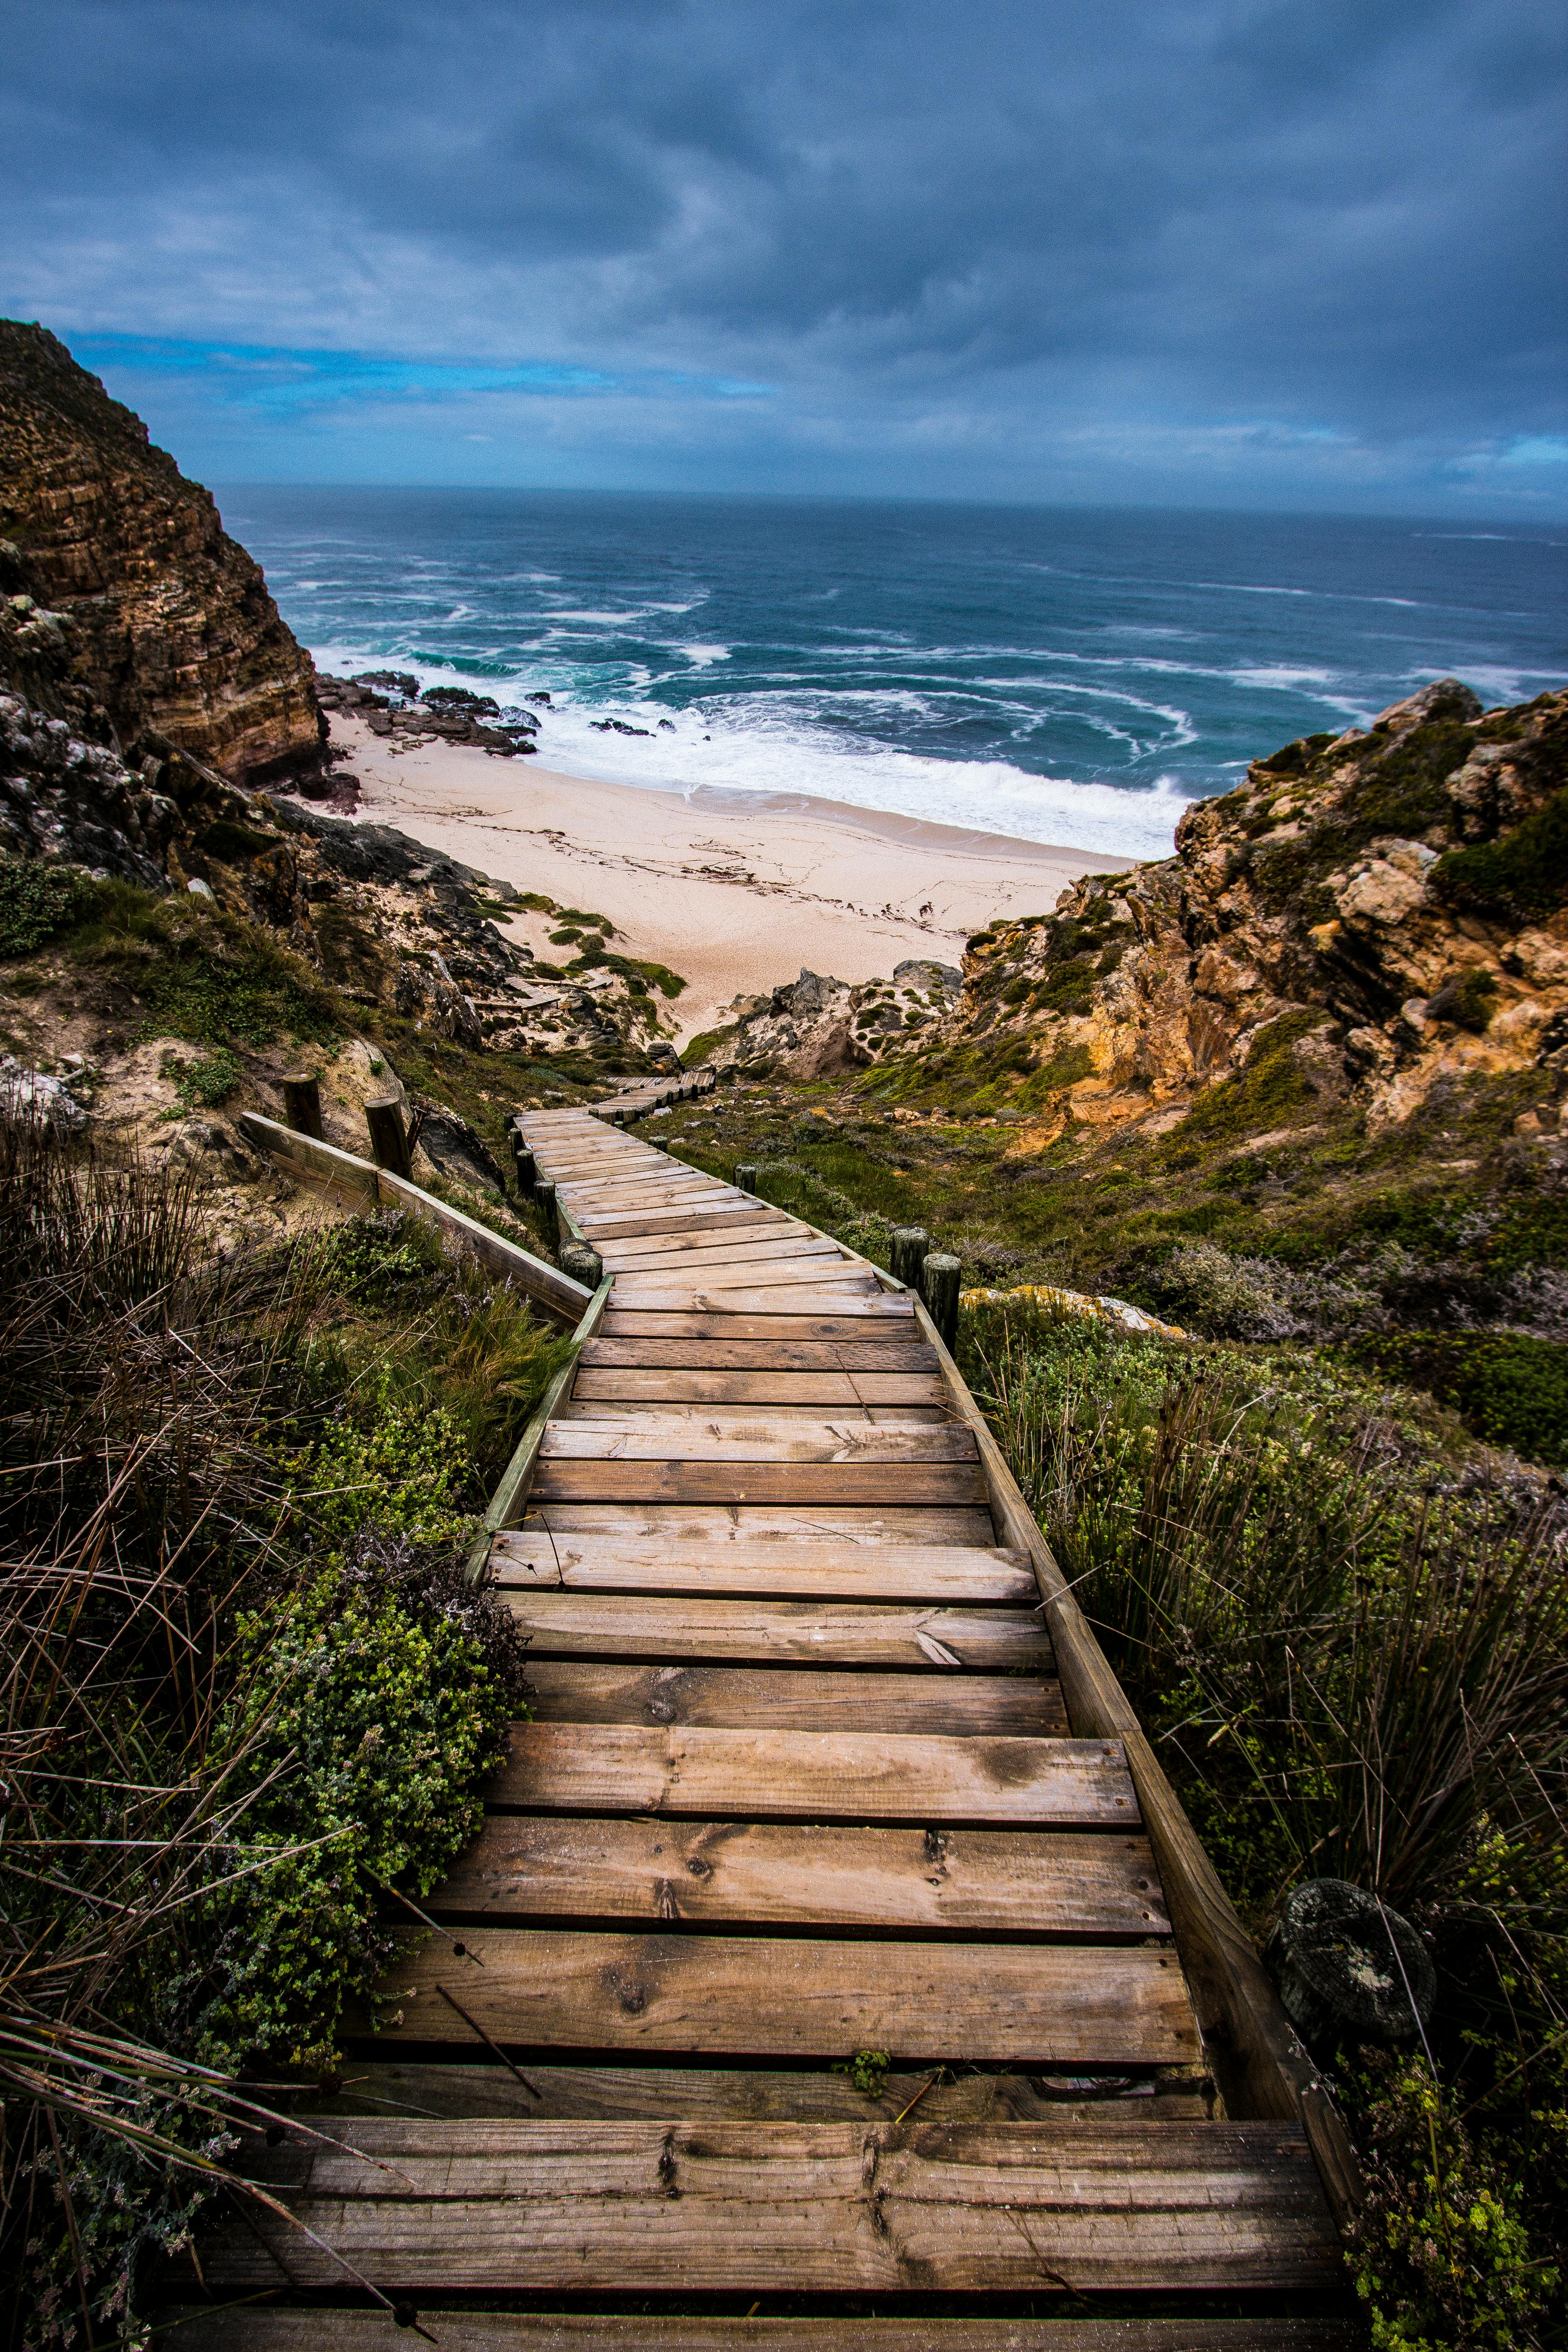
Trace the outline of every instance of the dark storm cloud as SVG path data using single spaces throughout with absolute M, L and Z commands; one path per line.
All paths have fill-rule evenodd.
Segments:
M 1554 152 L 1566 74 L 1557 0 L 1131 0 L 807 5 L 595 0 L 523 5 L 53 0 L 15 9 L 0 130 L 14 257 L 7 297 L 69 330 L 711 376 L 763 377 L 779 388 L 775 435 L 857 447 L 876 435 L 973 451 L 1020 429 L 1170 448 L 1171 433 L 1299 432 L 1318 452 L 1410 447 L 1426 466 L 1482 464 L 1562 430 L 1562 232 Z

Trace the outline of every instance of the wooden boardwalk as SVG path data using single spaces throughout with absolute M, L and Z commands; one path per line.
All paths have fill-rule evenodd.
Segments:
M 201 2256 L 214 2300 L 279 2290 L 287 2307 L 195 2322 L 176 2339 L 211 2351 L 390 2341 L 385 2312 L 331 2307 L 354 2284 L 326 2248 L 465 2352 L 602 2347 L 978 2352 L 1346 2344 L 1340 2241 L 1324 2195 L 1324 2134 L 1293 2091 L 1237 2103 L 1266 2061 L 1235 2028 L 1227 2116 L 1212 2077 L 1217 1958 L 1170 1903 L 1130 1761 L 1137 1736 L 1083 1736 L 1091 1660 L 1058 1679 L 1035 1530 L 1024 1528 L 973 1405 L 915 1301 L 831 1240 L 582 1110 L 530 1114 L 523 1140 L 607 1273 L 493 1558 L 530 1642 L 535 1711 L 489 1797 L 484 1830 L 405 1939 L 380 2032 L 362 2042 L 342 2095 L 261 2164 L 315 2241 L 264 2216 L 226 2231 Z M 888 2083 L 869 2098 L 843 2069 L 883 2053 Z M 1198 2316 L 1214 2296 L 1243 2297 L 1233 2322 Z M 1131 2321 L 1126 2298 L 1149 2298 L 1165 2316 Z

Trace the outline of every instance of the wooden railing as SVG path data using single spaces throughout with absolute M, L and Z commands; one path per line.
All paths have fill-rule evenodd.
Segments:
M 243 1112 L 237 1123 L 247 1140 L 324 1195 L 357 1210 L 393 1207 L 406 1210 L 468 1250 L 491 1271 L 503 1277 L 559 1322 L 575 1328 L 594 1297 L 587 1287 L 505 1237 L 404 1178 L 254 1112 Z

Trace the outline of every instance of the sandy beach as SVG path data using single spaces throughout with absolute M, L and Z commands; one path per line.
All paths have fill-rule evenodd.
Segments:
M 443 744 L 395 752 L 355 719 L 333 717 L 332 740 L 352 752 L 363 820 L 388 824 L 499 879 L 610 919 L 624 935 L 620 951 L 668 964 L 689 982 L 679 1003 L 683 1037 L 717 1025 L 733 1000 L 795 978 L 803 967 L 855 982 L 887 974 L 903 959 L 926 955 L 956 963 L 966 937 L 996 916 L 1048 912 L 1063 887 L 1086 872 L 1121 871 L 1127 861 L 826 802 L 697 789 L 690 796 L 578 779 L 534 764 Z M 547 957 L 548 917 L 518 917 L 513 933 Z

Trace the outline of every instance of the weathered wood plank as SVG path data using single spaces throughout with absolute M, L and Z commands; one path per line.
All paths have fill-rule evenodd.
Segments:
M 510 1757 L 486 1787 L 488 1806 L 678 1816 L 737 1814 L 769 1820 L 963 1822 L 983 1826 L 1126 1829 L 1138 1822 L 1136 1803 L 1121 1749 L 1115 1742 L 779 1729 L 530 1722 L 514 1726 Z
M 479 1927 L 465 1939 L 481 1965 L 463 1969 L 461 2001 L 476 2022 L 503 2046 L 700 2052 L 713 2055 L 833 2059 L 872 2047 L 918 2061 L 1121 2066 L 1192 2063 L 1199 2047 L 1178 1963 L 1165 1949 L 1097 1945 L 1090 1963 L 1082 1946 L 915 1942 L 879 1943 L 871 1966 L 865 1942 L 767 1936 L 645 1935 L 534 1928 L 526 1933 Z M 425 1937 L 402 1948 L 389 1967 L 399 2011 L 381 2024 L 381 2041 L 472 2044 L 473 2032 L 437 1990 L 456 1965 L 445 1941 Z
M 616 1328 L 622 1328 L 632 1315 L 652 1318 L 665 1314 L 780 1317 L 863 1316 L 874 1319 L 884 1317 L 889 1302 L 875 1286 L 863 1287 L 849 1280 L 819 1283 L 814 1279 L 809 1285 L 753 1286 L 731 1288 L 697 1284 L 678 1288 L 628 1283 L 623 1295 L 617 1284 Z
M 613 1307 L 603 1337 L 645 1343 L 661 1340 L 716 1342 L 730 1349 L 747 1341 L 769 1343 L 771 1360 L 781 1367 L 811 1368 L 812 1358 L 785 1351 L 805 1349 L 811 1342 L 833 1343 L 836 1349 L 863 1348 L 865 1369 L 895 1369 L 897 1360 L 889 1343 L 905 1343 L 901 1361 L 916 1369 L 931 1361 L 929 1353 L 918 1352 L 910 1315 L 899 1313 L 902 1301 L 884 1296 L 876 1313 L 868 1301 L 850 1311 L 837 1304 L 829 1313 L 795 1315 L 750 1310 L 732 1304 L 721 1311 L 619 1311 Z M 850 1368 L 857 1359 L 837 1352 L 826 1360 L 837 1369 Z M 744 1360 L 731 1356 L 703 1358 L 706 1362 Z M 668 1361 L 668 1358 L 642 1356 L 637 1361 Z M 590 1360 L 612 1361 L 612 1357 L 597 1356 Z
M 722 1233 L 742 1223 L 772 1222 L 760 1217 L 749 1196 L 737 1195 L 734 1202 L 711 1206 L 655 1207 L 613 1211 L 599 1209 L 584 1213 L 581 1223 L 598 1239 L 664 1233 L 689 1234 L 701 1232 Z M 792 1222 L 782 1212 L 776 1213 L 779 1227 L 788 1229 Z
M 953 1654 L 963 1666 L 994 1673 L 1052 1671 L 1049 1641 L 1032 1612 L 816 1602 L 719 1601 L 708 1599 L 506 1592 L 505 1603 L 542 1655 L 670 1659 L 692 1662 L 803 1663 L 951 1673 L 925 1644 Z
M 425 2319 L 446 2352 L 1362 2352 L 1364 2337 L 1352 2321 L 1326 2318 L 1024 2320 L 1009 2318 L 910 2320 L 829 2315 L 795 2318 L 542 2315 L 426 2310 Z M 338 2310 L 229 2310 L 220 2315 L 196 2310 L 173 2313 L 174 2332 L 153 2337 L 172 2352 L 385 2352 L 386 2323 L 384 2314 Z
M 539 1462 L 531 1491 L 541 1500 L 595 1500 L 784 1505 L 804 1509 L 825 1505 L 978 1506 L 985 1502 L 985 1485 L 979 1464 L 879 1463 L 712 1462 L 583 1461 L 555 1458 Z
M 907 1673 L 644 1664 L 629 1662 L 530 1659 L 531 1716 L 539 1721 L 680 1724 L 830 1730 L 850 1724 L 865 1732 L 926 1731 L 953 1736 L 1061 1737 L 1068 1731 L 1065 1707 L 1055 1678 L 953 1673 L 940 1676 Z
M 758 1221 L 752 1233 L 738 1227 L 732 1234 L 662 1236 L 607 1242 L 605 1248 L 617 1258 L 654 1254 L 678 1264 L 715 1252 L 725 1253 L 733 1248 L 761 1247 L 772 1251 L 789 1250 L 818 1255 L 829 1252 L 838 1253 L 837 1244 L 817 1238 L 796 1227 Z
M 581 1364 L 573 1392 L 574 1402 L 689 1402 L 719 1405 L 763 1404 L 847 1409 L 855 1406 L 949 1410 L 946 1389 L 934 1375 L 919 1372 L 844 1372 L 599 1366 Z
M 772 1237 L 763 1234 L 748 1239 L 720 1236 L 702 1248 L 691 1242 L 665 1247 L 658 1237 L 636 1243 L 606 1241 L 601 1253 L 606 1265 L 621 1274 L 667 1270 L 681 1275 L 751 1264 L 845 1265 L 844 1255 L 830 1244 L 817 1242 L 808 1237 L 797 1238 L 786 1233 Z
M 931 1376 L 935 1368 L 935 1357 L 923 1340 L 902 1332 L 860 1326 L 853 1338 L 731 1337 L 719 1332 L 687 1335 L 637 1332 L 607 1338 L 601 1333 L 584 1350 L 581 1360 L 585 1368 L 709 1371 L 832 1372 L 858 1379 L 862 1374 Z
M 931 1935 L 1148 1937 L 1170 1932 L 1146 1840 L 1121 1835 L 854 1828 L 734 1821 L 553 1820 L 493 1814 L 428 1904 L 435 1915 L 516 1922 L 539 1916 L 863 1929 L 893 1928 Z
M 613 1538 L 683 1545 L 763 1541 L 773 1543 L 837 1541 L 863 1545 L 884 1543 L 994 1548 L 994 1536 L 989 1511 L 980 1507 L 920 1509 L 840 1507 L 806 1510 L 788 1507 L 563 1502 L 540 1503 L 531 1501 L 524 1528 Z
M 973 1463 L 978 1459 L 973 1432 L 959 1422 L 927 1423 L 816 1419 L 785 1420 L 761 1412 L 725 1416 L 642 1414 L 554 1422 L 544 1434 L 541 1461 L 613 1461 L 886 1465 L 890 1464 Z
M 1075 2122 L 1205 2121 L 1213 2110 L 1212 2086 L 1202 2074 L 1132 2071 L 1112 2074 L 964 2071 L 938 2075 L 890 2068 L 881 2093 L 858 2091 L 843 2073 L 826 2069 L 706 2068 L 700 2065 L 576 2066 L 530 2061 L 527 2090 L 476 2041 L 470 2052 L 448 2052 L 438 2062 L 401 2055 L 356 2055 L 352 2071 L 335 2096 L 310 2095 L 306 2111 L 334 2114 L 662 2120 L 895 2121 L 919 2091 L 921 2121 L 1038 2121 L 1052 2129 Z
M 1299 2128 L 1268 2125 L 1042 2126 L 1035 2124 L 793 2125 L 395 2122 L 363 2118 L 338 2126 L 346 2146 L 305 2149 L 293 2140 L 254 2159 L 317 2237 L 398 2289 L 593 2290 L 771 2293 L 959 2290 L 973 2293 L 1324 2291 L 1342 2276 L 1340 2251 Z M 342 2273 L 328 2254 L 265 2210 L 216 2242 L 203 2262 L 209 2281 L 228 2289 L 296 2280 L 334 2286 Z M 495 2227 L 497 2204 L 516 2213 L 519 2227 Z M 283 2273 L 267 2249 L 275 2241 L 288 2267 Z
M 712 1427 L 725 1426 L 755 1418 L 760 1409 L 785 1423 L 821 1422 L 828 1412 L 835 1421 L 846 1419 L 863 1424 L 952 1424 L 952 1412 L 942 1403 L 880 1406 L 851 1402 L 840 1408 L 789 1402 L 725 1405 L 680 1397 L 674 1388 L 678 1375 L 660 1375 L 671 1384 L 671 1393 L 662 1399 L 622 1399 L 612 1401 L 574 1395 L 561 1400 L 553 1418 L 603 1422 L 634 1415 L 641 1417 L 662 1415 L 689 1421 L 707 1420 Z
M 523 1529 L 499 1534 L 490 1553 L 492 1566 L 503 1588 L 643 1592 L 665 1591 L 753 1597 L 871 1600 L 939 1600 L 960 1604 L 996 1601 L 1032 1606 L 1037 1596 L 1032 1571 L 1016 1554 L 952 1546 L 851 1546 L 776 1542 L 679 1545 L 631 1543 Z

